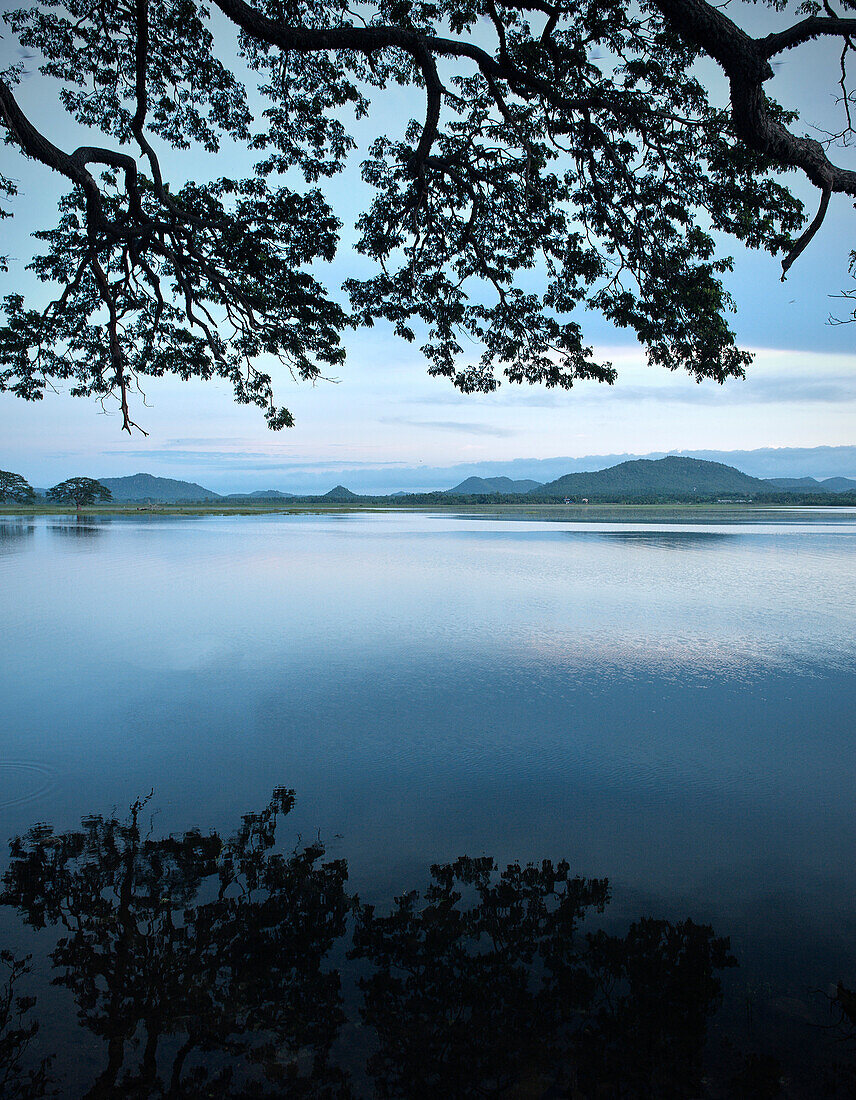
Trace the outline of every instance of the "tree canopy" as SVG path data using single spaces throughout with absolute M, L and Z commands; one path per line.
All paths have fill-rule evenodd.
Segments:
M 833 192 L 856 196 L 856 173 L 833 162 L 831 146 L 853 136 L 845 68 L 856 30 L 852 0 L 799 2 L 788 18 L 789 0 L 770 0 L 782 29 L 755 38 L 737 23 L 744 13 L 696 0 L 373 0 L 355 5 L 334 0 L 39 0 L 3 16 L 21 57 L 0 73 L 0 115 L 9 145 L 68 180 L 57 223 L 36 233 L 43 246 L 31 265 L 51 301 L 29 302 L 17 291 L 6 294 L 0 338 L 0 389 L 33 401 L 59 381 L 77 396 L 116 397 L 130 432 L 134 389 L 148 376 L 230 379 L 238 401 L 262 406 L 272 429 L 292 424 L 291 414 L 275 404 L 269 362 L 278 360 L 300 379 L 315 380 L 342 362 L 344 330 L 385 320 L 406 340 L 420 340 L 431 374 L 445 376 L 464 392 L 493 390 L 501 379 L 568 388 L 579 378 L 613 382 L 616 372 L 587 345 L 578 315 L 585 307 L 636 333 L 652 363 L 719 381 L 742 375 L 750 357 L 735 341 L 723 277 L 732 263 L 716 243 L 723 235 L 782 256 L 785 271 L 816 233 Z M 772 99 L 773 60 L 823 37 L 839 45 L 842 127 L 822 140 L 802 134 L 795 115 Z M 321 266 L 335 256 L 341 225 L 324 185 L 356 155 L 374 196 L 359 218 L 356 249 L 376 267 L 333 286 Z M 85 137 L 73 151 L 27 116 L 21 80 L 25 64 L 37 70 Z M 410 86 L 425 100 L 422 115 L 358 153 L 351 123 Z M 199 166 L 192 149 L 225 154 L 239 147 L 255 161 L 245 178 L 188 179 Z M 797 170 L 819 189 L 819 210 L 810 224 L 779 170 Z M 728 102 L 720 105 L 700 77 L 699 58 L 715 63 L 726 77 Z M 15 181 L 0 175 L 7 216 L 15 206 Z
M 13 472 L 0 470 L 0 501 L 12 501 L 18 503 L 32 503 L 35 498 L 35 492 L 28 482 L 20 475 Z
M 66 480 L 48 490 L 46 496 L 49 501 L 57 503 L 74 503 L 77 508 L 88 505 L 112 500 L 112 494 L 109 489 L 96 480 L 84 477 L 77 477 Z

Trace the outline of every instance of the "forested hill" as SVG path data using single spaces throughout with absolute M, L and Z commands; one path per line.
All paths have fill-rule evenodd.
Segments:
M 827 478 L 823 482 L 809 476 L 800 478 L 773 478 L 767 479 L 768 483 L 773 489 L 809 493 L 818 493 L 822 492 L 835 493 L 852 492 L 856 491 L 856 480 L 842 477 Z
M 110 490 L 114 501 L 121 502 L 161 502 L 165 503 L 207 501 L 216 501 L 221 499 L 220 495 L 195 483 L 159 477 L 144 472 L 129 476 L 116 478 L 99 478 L 100 483 Z
M 622 499 L 653 496 L 708 497 L 721 493 L 736 494 L 762 493 L 771 491 L 770 482 L 750 476 L 722 463 L 672 456 L 657 460 L 632 460 L 600 471 L 568 474 L 535 490 L 532 496 L 545 497 L 584 497 Z
M 503 493 L 504 494 L 536 492 L 541 488 L 542 483 L 531 479 L 514 480 L 504 476 L 485 478 L 476 476 L 472 476 L 445 492 L 450 494 L 463 495 Z

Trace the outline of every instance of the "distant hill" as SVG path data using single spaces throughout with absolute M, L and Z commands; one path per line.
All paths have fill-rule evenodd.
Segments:
M 836 493 L 856 491 L 856 480 L 840 477 L 830 478 L 819 481 L 811 477 L 801 478 L 771 478 L 766 481 L 778 490 L 813 493 L 824 492 Z
M 715 462 L 671 456 L 656 460 L 639 460 L 627 461 L 601 471 L 568 474 L 539 488 L 533 495 L 550 497 L 581 496 L 600 498 L 611 497 L 618 499 L 652 496 L 709 496 L 721 493 L 757 493 L 771 490 L 770 484 L 764 480 L 751 477 L 732 467 Z
M 293 499 L 294 494 L 286 493 L 276 490 L 260 490 L 249 493 L 237 493 L 229 494 L 222 499 L 228 500 L 268 500 Z
M 360 497 L 342 485 L 338 485 L 327 493 L 323 495 L 323 499 L 333 502 L 337 502 L 358 501 Z
M 793 478 L 786 478 L 782 477 L 765 479 L 769 485 L 780 491 L 809 492 L 830 492 L 834 490 L 824 488 L 822 483 L 811 477 Z
M 195 483 L 159 477 L 145 473 L 116 478 L 99 478 L 100 483 L 110 490 L 115 502 L 151 502 L 164 503 L 208 501 L 214 501 L 222 499 L 220 495 Z
M 453 488 L 446 491 L 450 494 L 461 495 L 483 495 L 497 493 L 505 494 L 510 493 L 520 494 L 540 489 L 542 483 L 529 479 L 514 480 L 504 476 L 485 478 L 473 476 L 468 478 Z

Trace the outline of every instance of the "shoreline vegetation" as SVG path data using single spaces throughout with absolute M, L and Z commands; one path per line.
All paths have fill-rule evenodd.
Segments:
M 813 477 L 761 479 L 721 463 L 670 456 L 656 460 L 630 460 L 599 471 L 566 474 L 550 482 L 471 477 L 447 490 L 358 494 L 340 483 L 326 493 L 286 493 L 273 489 L 221 495 L 194 482 L 159 477 L 145 473 L 98 481 L 84 477 L 72 478 L 48 490 L 34 489 L 20 474 L 0 470 L 0 514 L 9 503 L 27 511 L 63 514 L 73 504 L 79 516 L 82 509 L 98 511 L 237 514 L 284 513 L 311 510 L 471 510 L 498 509 L 556 515 L 556 509 L 591 508 L 655 507 L 836 506 L 856 506 L 856 479 L 836 477 L 819 481 Z M 572 519 L 575 513 L 559 511 Z
M 188 515 L 341 514 L 375 512 L 416 512 L 494 514 L 597 521 L 603 513 L 627 515 L 636 512 L 648 515 L 667 511 L 690 516 L 709 511 L 723 516 L 736 510 L 744 514 L 748 511 L 766 512 L 772 509 L 821 508 L 832 513 L 856 508 L 856 494 L 838 494 L 832 502 L 827 494 L 773 494 L 751 500 L 687 500 L 661 499 L 610 501 L 591 500 L 587 503 L 511 499 L 502 496 L 470 497 L 451 497 L 443 492 L 391 498 L 366 496 L 355 501 L 337 503 L 320 496 L 283 501 L 245 502 L 239 501 L 154 503 L 133 501 L 86 506 L 78 514 L 68 504 L 0 502 L 0 517 L 60 516 L 91 517 L 118 515 L 157 516 Z

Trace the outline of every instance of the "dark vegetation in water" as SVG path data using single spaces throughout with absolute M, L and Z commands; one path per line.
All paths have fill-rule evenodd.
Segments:
M 29 960 L 0 952 L 0 1094 L 13 1100 L 59 1095 L 98 1098 L 211 1097 L 476 1097 L 657 1098 L 846 1095 L 856 1081 L 840 1063 L 813 1081 L 814 1092 L 799 1093 L 768 1054 L 737 1051 L 711 1075 L 706 1050 L 709 1026 L 722 997 L 721 971 L 736 965 L 727 940 L 696 922 L 642 918 L 620 936 L 580 927 L 610 901 L 608 881 L 573 876 L 566 862 L 498 868 L 490 857 L 433 866 L 427 889 L 401 894 L 384 914 L 347 892 L 347 862 L 327 859 L 320 842 L 282 852 L 276 845 L 278 820 L 292 809 L 295 793 L 280 787 L 262 812 L 246 815 L 233 838 L 197 831 L 156 839 L 146 821 L 146 800 L 133 804 L 128 818 L 88 816 L 77 830 L 59 834 L 43 823 L 12 841 L 1 902 L 16 909 L 27 926 L 52 938 L 53 983 L 69 991 L 79 1025 L 67 1049 L 94 1048 L 98 1067 L 86 1082 L 76 1083 L 67 1058 L 53 1057 L 41 1047 L 36 999 L 27 995 Z M 841 984 L 832 1000 L 834 1038 L 854 1045 L 856 996 Z

